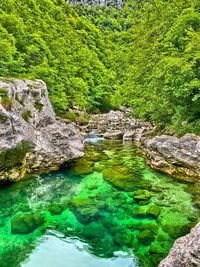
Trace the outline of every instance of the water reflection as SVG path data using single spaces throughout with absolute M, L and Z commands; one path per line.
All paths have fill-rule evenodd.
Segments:
M 61 233 L 56 232 L 56 235 L 48 234 L 44 235 L 37 246 L 29 257 L 25 262 L 20 265 L 23 267 L 36 267 L 40 266 L 45 267 L 104 267 L 134 267 L 138 266 L 137 261 L 134 256 L 127 253 L 121 251 L 115 252 L 113 257 L 107 259 L 98 257 L 94 255 L 90 252 L 90 246 L 86 243 L 82 241 L 77 238 L 73 238 L 67 237 L 68 238 L 63 238 Z

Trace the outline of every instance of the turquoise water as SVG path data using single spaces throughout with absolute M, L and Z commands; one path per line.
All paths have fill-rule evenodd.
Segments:
M 198 196 L 199 188 L 190 184 L 180 182 L 167 176 L 152 170 L 146 165 L 137 148 L 129 144 L 124 145 L 120 142 L 113 142 L 101 141 L 96 144 L 87 144 L 85 151 L 85 156 L 67 168 L 60 171 L 38 176 L 15 184 L 2 185 L 0 191 L 0 267 L 15 267 L 19 266 L 28 267 L 114 267 L 157 266 L 159 261 L 166 256 L 176 238 L 189 232 L 191 228 L 199 221 Z

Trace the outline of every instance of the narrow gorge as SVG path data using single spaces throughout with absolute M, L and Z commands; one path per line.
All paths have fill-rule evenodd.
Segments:
M 130 116 L 130 110 L 125 108 L 103 114 L 90 115 L 87 124 L 78 125 L 56 118 L 48 98 L 47 88 L 44 82 L 27 80 L 2 79 L 0 83 L 1 89 L 1 161 L 1 223 L 0 230 L 2 238 L 0 266 L 62 266 L 66 260 L 70 266 L 80 266 L 82 261 L 89 266 L 149 266 L 189 266 L 191 262 L 198 266 L 199 256 L 199 213 L 200 205 L 199 198 L 200 186 L 198 182 L 199 174 L 199 163 L 198 158 L 200 140 L 198 136 L 188 134 L 180 138 L 165 135 L 157 136 L 156 126 Z M 60 248 L 60 246 L 71 252 L 74 258 L 70 259 Z M 185 237 L 177 238 L 189 233 L 192 227 L 196 227 Z M 80 248 L 85 254 L 78 252 L 76 248 Z M 163 261 L 169 251 L 169 256 Z
M 0 0 L 0 267 L 200 267 L 200 85 L 200 1 L 195 0 L 19 0 Z

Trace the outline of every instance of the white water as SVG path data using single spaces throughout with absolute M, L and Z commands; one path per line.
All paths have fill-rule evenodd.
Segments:
M 89 133 L 87 138 L 85 138 L 85 142 L 90 143 L 95 143 L 101 140 L 105 140 L 104 139 L 103 137 L 99 137 L 94 129 L 93 131 L 92 131 Z

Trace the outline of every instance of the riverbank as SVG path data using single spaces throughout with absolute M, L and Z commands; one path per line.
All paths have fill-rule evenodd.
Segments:
M 199 159 L 200 153 L 200 137 L 193 134 L 187 134 L 180 138 L 175 136 L 165 135 L 157 136 L 156 127 L 148 123 L 145 123 L 130 116 L 128 111 L 111 111 L 106 114 L 91 115 L 88 125 L 82 127 L 83 136 L 92 130 L 95 130 L 98 134 L 106 139 L 121 139 L 125 142 L 132 142 L 139 146 L 148 163 L 152 168 L 172 176 L 180 180 L 190 182 L 193 193 L 193 205 L 200 207 L 200 199 L 199 195 L 200 189 L 200 163 Z M 195 228 L 192 229 L 190 234 L 181 238 L 176 241 L 167 258 L 160 263 L 160 267 L 182 266 L 184 267 L 189 266 L 194 263 L 197 267 L 200 262 L 200 246 L 198 238 L 200 234 L 199 225 L 198 223 Z
M 128 141 L 133 142 L 140 147 L 149 165 L 153 168 L 170 175 L 178 179 L 190 182 L 198 182 L 200 179 L 200 163 L 199 159 L 200 153 L 200 136 L 193 134 L 187 134 L 179 138 L 174 135 L 159 135 L 155 125 L 133 118 L 130 114 L 130 110 L 124 110 L 118 111 L 111 111 L 105 114 L 101 114 L 91 115 L 88 124 L 80 127 L 83 137 L 93 130 L 95 130 L 97 134 L 106 139 L 113 140 L 118 140 L 122 139 L 124 142 Z

